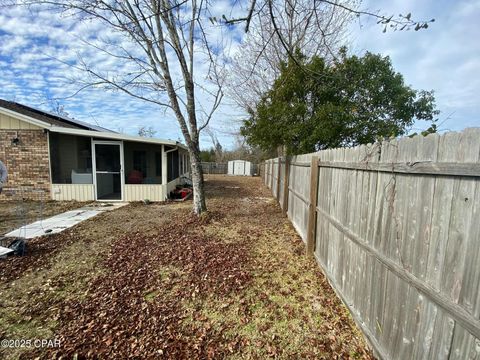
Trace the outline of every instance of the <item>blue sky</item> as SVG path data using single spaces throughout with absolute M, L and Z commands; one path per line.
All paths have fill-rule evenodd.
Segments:
M 352 52 L 361 53 L 366 50 L 390 56 L 395 69 L 404 75 L 405 82 L 416 89 L 434 90 L 438 107 L 441 112 L 439 116 L 440 129 L 457 131 L 469 127 L 480 127 L 480 35 L 480 0 L 434 0 L 397 0 L 393 1 L 379 0 L 363 1 L 363 6 L 373 10 L 383 9 L 382 13 L 395 14 L 412 12 L 414 19 L 436 19 L 427 30 L 402 32 L 392 32 L 382 33 L 382 28 L 365 19 L 361 21 L 361 28 L 358 23 L 352 25 L 350 40 Z M 416 127 L 422 127 L 421 123 Z
M 92 39 L 105 32 L 100 25 L 92 23 L 76 23 L 47 12 L 34 14 L 24 9 L 4 9 L 0 14 L 0 97 L 49 110 L 51 106 L 49 99 L 58 98 L 68 113 L 78 119 L 135 135 L 141 125 L 152 126 L 157 132 L 156 136 L 176 140 L 181 139 L 181 133 L 172 114 L 156 107 L 131 98 L 124 94 L 97 89 L 90 89 L 71 97 L 79 87 L 75 80 L 81 75 L 68 65 L 75 64 L 79 56 L 105 69 L 111 69 L 126 65 L 115 63 L 79 40 L 83 38 Z M 414 19 L 436 19 L 428 30 L 382 33 L 382 28 L 366 17 L 352 24 L 347 42 L 351 53 L 361 54 L 368 51 L 390 56 L 395 69 L 404 75 L 406 83 L 416 89 L 435 90 L 442 130 L 460 130 L 466 127 L 480 126 L 480 26 L 480 0 L 460 1 L 365 0 L 360 7 L 374 11 L 380 9 L 383 14 L 395 14 L 412 12 Z M 219 138 L 222 144 L 228 147 L 234 144 L 233 135 L 243 115 L 227 97 L 213 120 L 212 127 L 219 131 Z M 238 28 L 229 33 L 228 46 L 224 52 L 238 51 L 242 34 Z M 228 0 L 215 2 L 215 11 L 221 14 L 228 8 Z M 207 71 L 205 59 L 199 58 L 196 64 L 199 74 Z M 211 37 L 216 38 L 223 37 L 221 33 L 211 28 Z M 204 147 L 210 146 L 209 138 L 205 137 L 201 142 Z M 200 93 L 201 103 L 208 104 L 208 98 Z M 421 129 L 425 124 L 418 124 Z

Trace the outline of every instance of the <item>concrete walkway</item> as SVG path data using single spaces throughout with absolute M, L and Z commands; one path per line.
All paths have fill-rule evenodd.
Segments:
M 27 239 L 31 239 L 37 237 L 61 232 L 83 221 L 93 217 L 103 212 L 117 209 L 128 204 L 126 203 L 96 203 L 78 209 L 65 212 L 46 219 L 43 219 L 21 227 L 6 234 L 5 237 L 18 237 Z

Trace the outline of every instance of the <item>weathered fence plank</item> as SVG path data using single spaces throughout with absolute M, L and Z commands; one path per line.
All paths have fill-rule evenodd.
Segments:
M 311 167 L 310 190 L 309 213 L 308 222 L 307 239 L 307 243 L 306 250 L 308 255 L 314 254 L 313 253 L 315 245 L 314 238 L 315 240 L 316 216 L 317 195 L 318 191 L 318 157 L 314 156 L 311 160 Z
M 270 187 L 273 193 L 274 176 L 274 161 L 272 158 L 270 165 L 271 166 L 270 169 Z
M 293 225 L 305 242 L 307 238 L 308 219 L 309 211 L 309 192 L 310 188 L 309 184 L 310 174 L 310 166 L 306 167 L 299 167 L 294 165 L 294 163 L 308 160 L 310 163 L 311 155 L 300 155 L 292 158 L 289 182 L 288 205 L 287 214 Z
M 282 209 L 285 214 L 287 214 L 289 195 L 288 197 L 289 186 L 290 162 L 289 157 L 286 157 L 285 160 L 284 172 L 283 179 L 283 187 L 282 192 L 283 190 L 282 201 Z
M 288 164 L 271 165 L 268 184 L 307 246 L 307 253 L 313 253 L 332 285 L 348 307 L 381 358 L 404 359 L 480 358 L 480 205 L 480 129 L 468 129 L 461 133 L 432 134 L 425 137 L 419 136 L 348 149 L 327 150 L 293 157 Z

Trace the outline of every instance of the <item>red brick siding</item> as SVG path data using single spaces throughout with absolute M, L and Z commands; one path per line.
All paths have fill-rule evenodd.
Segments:
M 20 199 L 45 200 L 50 199 L 50 185 L 48 143 L 48 135 L 42 130 L 0 130 L 0 159 L 6 166 L 8 170 L 8 179 L 0 196 L 0 200 L 13 199 Z M 18 136 L 19 140 L 18 145 L 13 145 L 11 140 Z

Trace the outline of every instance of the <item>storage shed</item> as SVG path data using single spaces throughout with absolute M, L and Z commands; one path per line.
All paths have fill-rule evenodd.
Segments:
M 228 175 L 243 176 L 252 176 L 253 174 L 253 165 L 251 162 L 243 160 L 233 160 L 228 162 Z

